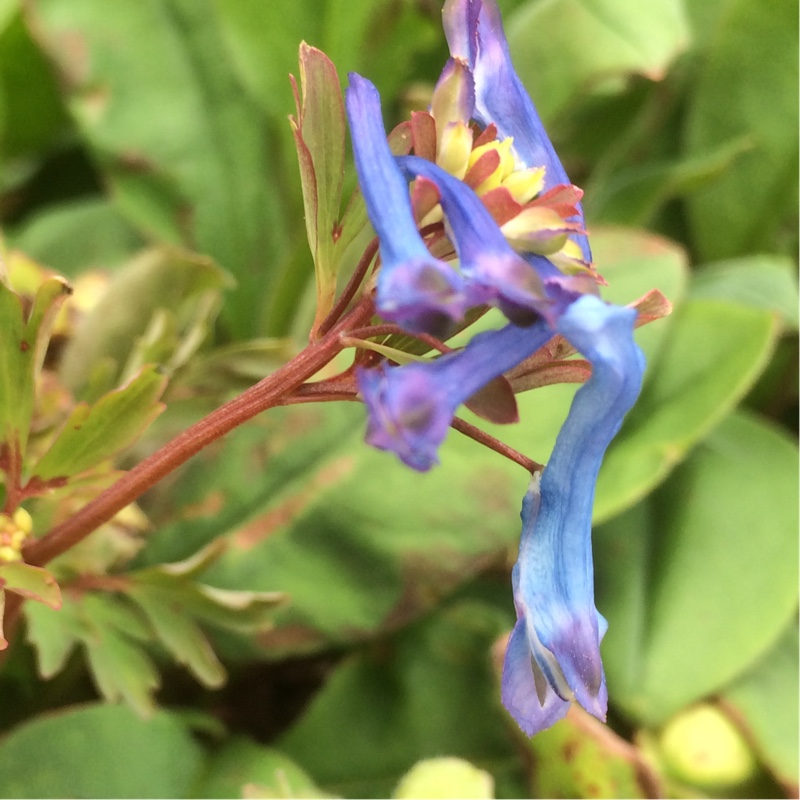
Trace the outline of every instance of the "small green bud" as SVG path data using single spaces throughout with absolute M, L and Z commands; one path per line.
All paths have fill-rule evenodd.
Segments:
M 741 785 L 755 776 L 757 769 L 757 763 L 741 733 L 721 711 L 712 705 L 703 704 L 679 713 L 665 727 L 657 740 L 664 767 L 678 780 L 703 788 L 714 794 L 719 794 Z

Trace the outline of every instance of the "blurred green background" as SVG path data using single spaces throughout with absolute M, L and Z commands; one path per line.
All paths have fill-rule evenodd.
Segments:
M 596 797 L 796 797 L 798 780 L 797 477 L 797 5 L 786 0 L 507 0 L 501 3 L 513 58 L 584 201 L 598 270 L 609 282 L 606 298 L 624 304 L 657 287 L 674 303 L 674 315 L 638 331 L 649 364 L 643 394 L 608 454 L 597 489 L 595 543 L 598 607 L 611 624 L 603 649 L 611 700 L 607 729 L 577 713 L 529 742 L 521 736 L 499 703 L 498 662 L 514 617 L 510 585 L 525 472 L 452 432 L 435 471 L 418 476 L 363 444 L 364 410 L 353 403 L 272 410 L 207 450 L 140 500 L 141 513 L 106 527 L 54 566 L 66 596 L 61 612 L 28 603 L 25 628 L 0 671 L 0 795 L 7 797 L 307 797 L 311 796 Z M 424 104 L 448 55 L 436 0 L 4 0 L 0 4 L 0 216 L 6 244 L 73 281 L 79 303 L 48 358 L 68 401 L 97 398 L 146 363 L 161 363 L 170 377 L 165 412 L 121 463 L 128 465 L 302 348 L 313 316 L 314 285 L 289 116 L 300 40 L 325 50 L 341 75 L 355 69 L 379 85 L 389 124 Z M 495 434 L 539 461 L 546 460 L 575 388 L 555 385 L 520 396 L 521 424 Z M 246 620 L 206 608 L 207 597 L 161 565 L 186 560 L 206 546 L 202 584 L 240 592 L 286 592 L 286 601 Z M 138 595 L 86 575 L 134 580 Z M 236 612 L 231 594 L 219 606 Z

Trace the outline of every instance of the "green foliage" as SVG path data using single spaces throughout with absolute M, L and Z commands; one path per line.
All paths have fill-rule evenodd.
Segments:
M 537 797 L 551 797 L 555 796 L 637 798 L 661 796 L 658 778 L 637 749 L 616 736 L 583 711 L 577 708 L 572 710 L 564 720 L 531 740 L 529 747 L 535 763 L 540 765 L 549 764 L 550 768 L 535 770 L 532 782 L 533 795 Z
M 142 432 L 164 408 L 157 402 L 165 387 L 166 379 L 153 367 L 146 367 L 126 385 L 103 396 L 91 406 L 83 402 L 75 407 L 51 446 L 32 469 L 34 478 L 44 482 L 57 478 L 69 478 L 88 470 L 136 441 Z
M 174 714 L 162 710 L 147 721 L 141 720 L 125 707 L 89 705 L 44 716 L 18 728 L 0 744 L 0 794 L 5 797 L 52 797 L 64 795 L 76 797 L 190 797 L 192 785 L 202 765 L 202 751 L 185 724 Z M 36 769 L 30 768 L 47 752 Z
M 507 20 L 509 44 L 518 72 L 524 83 L 532 89 L 534 101 L 545 121 L 551 120 L 588 90 L 602 90 L 608 85 L 614 86 L 632 74 L 643 74 L 657 81 L 663 76 L 673 60 L 688 47 L 690 35 L 683 5 L 679 0 L 660 0 L 643 5 L 633 0 L 552 0 L 545 2 L 524 4 Z
M 0 327 L 4 333 L 0 349 L 0 458 L 7 463 L 7 470 L 15 460 L 21 464 L 27 444 L 34 404 L 35 385 L 44 357 L 52 325 L 59 307 L 70 291 L 69 283 L 60 278 L 50 278 L 38 289 L 29 313 L 25 313 L 22 300 L 6 283 L 0 281 Z
M 797 486 L 797 449 L 786 436 L 748 415 L 738 413 L 728 417 L 646 502 L 597 529 L 598 606 L 610 621 L 605 649 L 608 684 L 620 707 L 637 720 L 658 724 L 686 704 L 718 691 L 766 652 L 795 613 L 797 598 L 797 507 L 785 501 Z
M 712 184 L 691 195 L 687 206 L 696 249 L 702 258 L 711 260 L 764 251 L 784 224 L 794 225 L 797 214 L 796 186 L 798 109 L 794 100 L 798 92 L 797 61 L 798 6 L 788 0 L 772 0 L 766 4 L 740 0 L 730 3 L 715 29 L 699 69 L 695 86 L 689 92 L 685 134 L 687 154 L 706 153 L 738 137 L 748 136 L 753 146 Z
M 437 3 L 405 0 L 153 0 L 109 6 L 100 0 L 0 1 L 0 222 L 8 246 L 0 272 L 0 594 L 10 641 L 0 679 L 9 714 L 0 716 L 0 797 L 21 797 L 628 796 L 777 795 L 797 793 L 797 521 L 797 8 L 787 0 L 503 0 L 512 54 L 574 181 L 581 187 L 604 298 L 624 305 L 658 288 L 674 307 L 673 315 L 636 331 L 648 361 L 644 392 L 608 453 L 595 495 L 597 605 L 611 625 L 602 647 L 610 694 L 609 728 L 575 713 L 530 742 L 521 738 L 499 703 L 498 667 L 513 614 L 509 576 L 517 540 L 525 471 L 452 431 L 437 469 L 419 476 L 363 444 L 364 410 L 356 402 L 277 408 L 225 436 L 44 570 L 18 559 L 28 544 L 71 516 L 159 445 L 296 354 L 328 310 L 372 235 L 347 153 L 340 89 L 350 69 L 371 77 L 382 92 L 387 128 L 425 104 L 446 55 Z M 546 461 L 576 387 L 562 383 L 518 395 L 521 424 L 500 427 L 466 411 L 465 418 L 538 461 Z M 698 708 L 735 727 L 753 774 L 722 790 L 682 768 L 700 753 L 690 725 Z M 390 335 L 369 344 L 402 360 L 430 356 L 421 343 Z M 391 141 L 396 152 L 409 151 L 408 129 L 399 128 Z M 300 109 L 294 107 L 289 72 L 298 77 Z M 498 321 L 488 313 L 473 330 Z

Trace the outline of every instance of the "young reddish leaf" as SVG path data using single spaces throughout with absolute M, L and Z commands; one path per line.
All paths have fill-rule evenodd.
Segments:
M 331 309 L 335 295 L 338 264 L 334 257 L 334 244 L 338 234 L 345 151 L 345 119 L 341 88 L 335 66 L 323 52 L 302 42 L 300 46 L 300 95 L 295 91 L 298 108 L 296 118 L 291 119 L 299 159 L 309 244 L 313 253 L 316 271 L 318 304 L 316 322 L 320 322 Z

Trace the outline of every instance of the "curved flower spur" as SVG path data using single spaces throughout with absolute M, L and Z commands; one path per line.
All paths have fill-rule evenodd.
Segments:
M 502 682 L 502 700 L 525 733 L 533 734 L 556 722 L 574 699 L 597 718 L 605 719 L 607 696 L 599 646 L 607 625 L 594 606 L 591 542 L 591 514 L 597 474 L 606 449 L 640 390 L 645 361 L 632 336 L 637 310 L 607 304 L 600 300 L 577 187 L 572 186 L 512 65 L 495 0 L 448 0 L 442 12 L 451 54 L 435 90 L 430 111 L 413 114 L 410 127 L 414 155 L 395 157 L 388 147 L 377 89 L 365 78 L 351 73 L 346 103 L 358 176 L 370 220 L 379 238 L 381 262 L 375 296 L 377 313 L 410 333 L 446 337 L 472 311 L 494 304 L 509 320 L 501 330 L 479 333 L 461 350 L 399 366 L 383 361 L 377 368 L 357 370 L 358 385 L 369 413 L 367 441 L 421 472 L 432 467 L 458 407 L 490 383 L 522 364 L 558 334 L 589 361 L 592 376 L 577 392 L 547 467 L 535 475 L 522 509 L 523 528 L 518 561 L 513 571 L 513 593 L 518 619 L 507 649 Z

